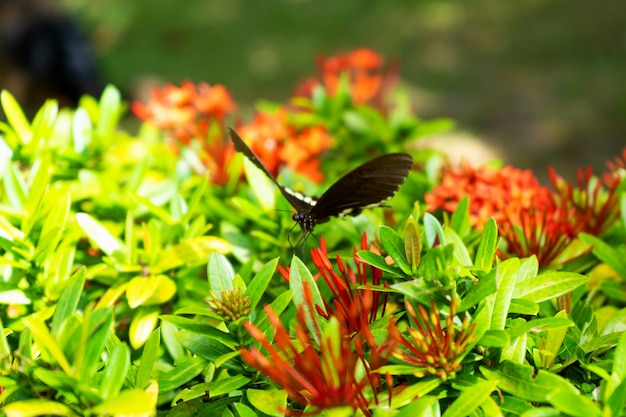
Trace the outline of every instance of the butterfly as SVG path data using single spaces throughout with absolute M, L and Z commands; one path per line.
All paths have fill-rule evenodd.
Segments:
M 333 184 L 318 198 L 305 196 L 281 185 L 233 129 L 229 127 L 229 133 L 237 151 L 242 153 L 274 182 L 286 199 L 297 212 L 291 217 L 301 227 L 303 234 L 296 244 L 296 246 L 312 232 L 317 224 L 326 222 L 332 217 L 356 216 L 364 209 L 377 206 L 393 196 L 405 180 L 413 166 L 413 160 L 411 156 L 405 153 L 393 153 L 380 156 L 360 165 L 340 178 Z

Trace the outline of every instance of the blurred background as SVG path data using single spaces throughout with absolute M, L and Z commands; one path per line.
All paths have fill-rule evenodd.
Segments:
M 0 0 L 0 88 L 8 88 L 29 111 L 34 111 L 48 96 L 58 96 L 63 104 L 72 105 L 83 92 L 97 94 L 105 83 L 115 83 L 129 100 L 144 97 L 154 83 L 178 83 L 185 79 L 225 84 L 245 115 L 259 99 L 286 101 L 299 81 L 317 72 L 314 61 L 316 53 L 330 54 L 367 46 L 400 64 L 400 86 L 409 92 L 417 115 L 422 119 L 450 117 L 458 123 L 451 139 L 441 139 L 444 147 L 457 147 L 457 139 L 481 142 L 519 168 L 533 168 L 542 179 L 549 164 L 565 177 L 574 178 L 574 167 L 591 165 L 597 171 L 603 170 L 605 161 L 618 155 L 626 143 L 626 10 L 622 1 L 593 2 L 564 0 L 504 2 L 500 0 L 477 0 L 470 2 L 439 0 L 412 1 L 312 0 L 221 1 L 217 0 L 154 1 L 142 0 Z

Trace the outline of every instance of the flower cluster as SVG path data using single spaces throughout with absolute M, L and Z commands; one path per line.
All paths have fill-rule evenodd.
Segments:
M 405 302 L 406 310 L 414 325 L 408 328 L 408 338 L 400 336 L 400 348 L 393 353 L 395 357 L 416 367 L 414 375 L 421 377 L 428 375 L 437 375 L 443 380 L 453 377 L 462 367 L 461 360 L 467 351 L 468 347 L 475 339 L 474 324 L 470 324 L 468 315 L 464 317 L 460 331 L 457 331 L 454 322 L 456 311 L 454 300 L 450 304 L 450 311 L 445 320 L 445 325 L 441 323 L 440 312 L 432 299 L 429 312 L 422 305 L 418 306 L 419 315 L 409 302 Z
M 299 128 L 290 120 L 290 115 L 285 107 L 281 107 L 273 113 L 265 112 L 260 112 L 256 114 L 252 122 L 239 128 L 238 131 L 241 137 L 248 142 L 254 153 L 260 158 L 271 173 L 276 176 L 280 169 L 284 166 L 316 182 L 322 182 L 323 175 L 319 168 L 320 164 L 319 155 L 332 145 L 332 139 L 324 127 L 320 125 L 316 125 Z
M 219 295 L 212 292 L 207 300 L 207 303 L 212 311 L 224 318 L 225 321 L 235 321 L 250 314 L 251 299 L 245 295 L 243 290 L 240 286 L 230 291 L 222 291 Z
M 244 349 L 240 351 L 242 358 L 287 392 L 291 399 L 301 405 L 307 407 L 312 414 L 335 407 L 350 406 L 355 410 L 360 410 L 365 416 L 372 416 L 369 410 L 371 402 L 378 403 L 378 395 L 384 388 L 383 378 L 374 371 L 386 363 L 397 343 L 395 339 L 389 337 L 382 343 L 377 343 L 369 330 L 365 327 L 356 337 L 346 325 L 333 316 L 322 331 L 317 316 L 311 316 L 306 313 L 314 310 L 311 290 L 305 286 L 305 304 L 298 306 L 297 321 L 294 328 L 295 340 L 269 306 L 264 309 L 275 333 L 272 344 L 258 327 L 248 321 L 244 326 L 253 338 L 261 344 L 267 355 L 257 348 Z M 298 414 L 297 410 L 280 410 L 290 414 Z
M 224 141 L 222 132 L 225 132 L 224 120 L 226 116 L 234 111 L 236 106 L 226 88 L 219 84 L 212 86 L 206 83 L 195 84 L 189 81 L 184 81 L 180 87 L 168 84 L 161 88 L 155 88 L 152 93 L 152 99 L 145 104 L 138 102 L 133 102 L 131 108 L 137 117 L 159 128 L 165 132 L 174 150 L 179 152 L 181 145 L 188 149 L 193 151 L 203 167 L 210 173 L 212 182 L 218 184 L 223 184 L 229 179 L 225 169 L 235 153 L 233 145 Z M 197 168 L 197 164 L 190 164 Z
M 317 63 L 320 74 L 320 79 L 310 78 L 304 81 L 297 89 L 295 95 L 305 97 L 311 97 L 313 88 L 317 85 L 322 85 L 331 97 L 340 89 L 342 77 L 345 77 L 351 98 L 354 104 L 358 105 L 369 103 L 377 107 L 382 107 L 385 94 L 397 79 L 397 67 L 385 73 L 385 63 L 382 57 L 372 50 L 365 48 L 360 48 L 347 53 L 336 54 L 328 57 L 321 55 L 317 58 Z
M 446 167 L 443 171 L 441 183 L 425 196 L 430 212 L 440 209 L 450 212 L 454 211 L 461 199 L 468 195 L 470 221 L 473 226 L 482 227 L 489 218 L 493 217 L 498 224 L 500 234 L 505 242 L 505 247 L 499 251 L 501 257 L 517 256 L 522 257 L 536 255 L 541 266 L 546 267 L 555 262 L 564 249 L 582 232 L 599 235 L 606 231 L 619 216 L 617 192 L 619 181 L 602 181 L 592 175 L 591 169 L 578 172 L 578 182 L 576 186 L 568 183 L 556 174 L 552 168 L 549 172 L 553 189 L 541 186 L 535 176 L 529 171 L 506 166 L 498 170 L 487 166 L 476 168 L 463 164 L 460 168 Z M 560 259 L 564 263 L 570 259 Z

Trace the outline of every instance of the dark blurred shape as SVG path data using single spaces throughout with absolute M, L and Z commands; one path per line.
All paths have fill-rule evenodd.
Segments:
M 51 2 L 42 0 L 0 0 L 0 88 L 7 89 L 16 96 L 29 113 L 34 112 L 48 98 L 57 98 L 61 105 L 75 106 L 82 95 L 87 94 L 98 96 L 103 88 L 103 83 L 98 74 L 95 58 L 90 46 L 70 17 L 50 6 Z

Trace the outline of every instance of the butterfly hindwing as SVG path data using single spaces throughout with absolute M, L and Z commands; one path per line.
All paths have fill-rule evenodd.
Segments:
M 320 197 L 309 213 L 320 223 L 332 216 L 355 215 L 365 208 L 377 206 L 394 195 L 406 178 L 413 165 L 413 161 L 410 155 L 402 153 L 381 155 L 357 167 L 340 178 L 325 192 Z

